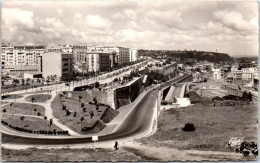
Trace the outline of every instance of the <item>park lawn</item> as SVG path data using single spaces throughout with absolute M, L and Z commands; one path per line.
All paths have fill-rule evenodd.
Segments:
M 97 133 L 103 129 L 105 127 L 104 123 L 111 121 L 114 117 L 107 117 L 110 116 L 115 116 L 118 114 L 116 110 L 115 112 L 117 113 L 111 113 L 112 111 L 111 107 L 109 111 L 105 111 L 108 109 L 107 106 L 99 106 L 99 108 L 97 111 L 95 105 L 91 105 L 87 102 L 83 102 L 83 100 L 82 99 L 80 103 L 78 99 L 74 100 L 70 98 L 64 97 L 60 97 L 60 95 L 57 95 L 52 102 L 51 106 L 52 106 L 53 111 L 53 115 L 63 124 L 69 127 L 76 132 L 83 134 Z M 91 130 L 82 132 L 81 129 L 84 127 L 91 127 L 97 121 L 99 122 L 98 123 L 95 128 Z M 65 105 L 67 109 L 71 111 L 71 113 L 68 117 L 66 114 L 66 111 L 62 109 L 62 105 Z M 84 108 L 86 108 L 86 112 L 84 112 L 82 106 L 81 108 L 81 103 L 84 103 Z M 90 112 L 93 111 L 94 115 L 91 120 Z M 103 118 L 105 118 L 105 122 L 102 121 Z M 80 121 L 83 116 L 84 120 Z M 76 116 L 74 116 L 75 111 L 76 112 Z
M 16 113 L 14 114 L 31 115 L 37 115 L 37 113 L 40 113 L 42 117 L 43 116 L 45 115 L 45 109 L 44 107 L 39 105 L 26 103 L 22 103 L 12 102 L 12 103 L 5 105 L 2 107 L 1 108 L 2 113 L 11 114 L 13 114 L 14 111 Z M 3 112 L 4 109 L 6 109 L 6 112 Z M 36 111 L 33 110 L 36 109 Z
M 46 94 L 36 94 L 34 95 L 28 96 L 24 99 L 27 101 L 31 102 L 31 98 L 33 97 L 36 99 L 32 102 L 45 102 L 51 99 L 52 95 Z
M 24 120 L 23 121 L 19 118 L 22 116 L 14 115 L 6 115 L 2 116 L 2 121 L 4 121 L 11 125 L 15 127 L 19 127 L 24 128 L 30 130 L 41 130 L 52 131 L 56 129 L 57 131 L 61 131 L 63 130 L 53 124 L 52 125 L 51 127 L 49 124 L 49 120 L 45 120 L 43 116 L 35 117 L 28 116 L 24 116 Z
M 83 97 L 82 98 L 81 100 L 87 102 L 92 102 L 94 97 L 95 98 L 96 98 L 98 103 L 106 104 L 107 102 L 107 93 L 104 91 L 100 91 L 96 89 L 91 89 L 93 90 L 81 91 L 67 91 L 65 92 L 66 94 L 71 93 L 71 98 L 78 101 L 79 100 L 79 96 Z
M 236 137 L 240 138 L 245 141 L 252 141 L 257 142 L 257 134 L 258 114 L 258 110 L 257 103 L 253 103 L 249 105 L 244 101 L 221 101 L 224 103 L 223 107 L 219 102 L 215 108 L 212 101 L 204 101 L 206 102 L 195 104 L 197 105 L 180 108 L 175 108 L 165 111 L 161 112 L 158 121 L 158 129 L 156 133 L 152 136 L 148 138 L 139 139 L 142 143 L 151 145 L 160 146 L 166 146 L 174 148 L 183 149 L 191 149 L 213 151 L 223 151 L 227 152 L 234 151 L 234 149 L 230 149 L 226 146 L 231 138 Z M 184 127 L 185 123 L 194 123 L 196 131 L 191 132 L 185 132 L 181 129 Z M 225 106 L 225 104 L 235 102 L 235 106 Z
M 24 96 L 22 95 L 13 94 L 9 95 L 6 95 L 2 96 L 2 100 L 16 99 L 22 98 Z
M 1 105 L 3 105 L 8 103 L 10 102 L 5 101 L 1 101 Z
M 31 161 L 50 162 L 56 161 L 59 162 L 65 161 L 67 162 L 71 162 L 78 161 L 76 162 L 89 161 L 99 161 L 97 162 L 106 161 L 113 161 L 111 162 L 120 161 L 140 161 L 143 159 L 142 158 L 131 153 L 123 150 L 103 149 L 89 149 L 85 148 L 75 149 L 66 148 L 56 149 L 57 148 L 49 149 L 43 149 L 31 148 L 22 150 L 18 150 L 2 148 L 2 159 L 3 161 L 14 162 L 18 161 L 27 162 Z

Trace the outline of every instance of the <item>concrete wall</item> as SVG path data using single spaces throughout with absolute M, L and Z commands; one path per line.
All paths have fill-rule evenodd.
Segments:
M 130 85 L 124 87 L 118 88 L 114 91 L 115 109 L 119 109 L 118 108 L 128 104 L 134 101 L 142 91 L 142 82 L 141 78 L 137 80 Z

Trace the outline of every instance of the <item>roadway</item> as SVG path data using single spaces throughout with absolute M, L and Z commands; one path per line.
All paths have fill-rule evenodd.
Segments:
M 113 133 L 99 136 L 99 142 L 109 141 L 116 140 L 124 139 L 134 137 L 146 133 L 148 133 L 153 121 L 154 109 L 157 100 L 157 96 L 159 91 L 157 88 L 153 90 L 148 90 L 142 99 L 133 107 L 131 112 L 117 129 Z M 38 145 L 56 145 L 77 144 L 81 144 L 88 143 L 92 142 L 92 137 L 86 135 L 86 136 L 55 137 L 55 136 L 38 137 L 35 135 L 34 137 L 30 136 L 23 136 L 19 135 L 19 136 L 2 132 L 2 144 L 15 144 Z M 177 77 L 164 85 L 162 87 L 175 83 L 188 76 L 185 73 L 183 76 Z

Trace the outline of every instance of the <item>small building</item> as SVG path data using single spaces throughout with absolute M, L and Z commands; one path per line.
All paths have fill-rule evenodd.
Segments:
M 32 79 L 42 78 L 42 73 L 36 72 L 28 72 L 24 73 L 24 79 L 29 79 L 27 78 Z
M 229 83 L 233 83 L 234 78 L 234 74 L 232 73 L 228 73 L 225 79 L 225 82 Z
M 40 72 L 40 68 L 39 66 L 27 65 L 6 65 L 5 68 L 6 73 L 12 75 L 19 77 L 23 77 L 25 73 L 31 73 Z
M 212 69 L 212 77 L 216 79 L 221 79 L 221 70 L 217 68 L 218 69 Z

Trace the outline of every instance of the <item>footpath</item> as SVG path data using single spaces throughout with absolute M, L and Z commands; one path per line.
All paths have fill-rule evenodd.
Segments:
M 60 123 L 58 119 L 53 116 L 52 108 L 51 107 L 51 103 L 55 97 L 56 96 L 56 92 L 54 91 L 52 91 L 51 94 L 52 95 L 51 99 L 45 102 L 41 103 L 37 102 L 35 102 L 32 104 L 43 106 L 45 109 L 45 117 L 46 115 L 48 119 L 53 119 L 53 124 L 54 124 L 58 127 L 65 131 L 66 130 L 68 131 L 70 135 L 75 136 L 80 136 L 80 134 L 79 134 L 68 127 Z M 24 99 L 28 96 L 33 95 L 35 94 L 27 94 L 22 97 L 23 98 L 18 99 L 14 99 L 6 100 L 4 101 L 11 102 L 26 103 L 30 104 L 32 103 Z

